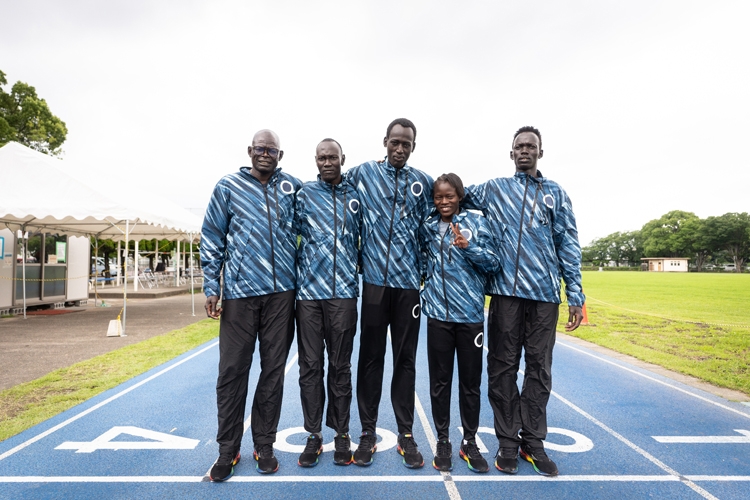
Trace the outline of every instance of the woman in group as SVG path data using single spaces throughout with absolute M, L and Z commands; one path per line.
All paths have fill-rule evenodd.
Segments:
M 460 416 L 463 428 L 463 438 L 459 454 L 473 472 L 488 472 L 488 464 L 479 451 L 475 438 L 479 422 L 484 330 L 484 295 L 485 275 L 499 272 L 500 262 L 496 248 L 499 243 L 490 231 L 484 217 L 460 209 L 460 203 L 464 196 L 463 182 L 455 173 L 441 175 L 434 183 L 434 201 L 436 213 L 427 219 L 420 230 L 420 238 L 424 279 L 424 287 L 422 291 L 423 313 L 427 316 L 428 338 L 427 344 L 432 412 L 438 440 L 433 466 L 440 471 L 452 471 L 452 447 L 449 437 L 451 391 L 455 356 L 458 360 Z

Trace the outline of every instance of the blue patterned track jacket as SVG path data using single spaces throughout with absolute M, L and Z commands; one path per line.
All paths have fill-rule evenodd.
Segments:
M 357 190 L 361 198 L 363 214 L 362 239 L 361 245 L 363 281 L 378 286 L 418 290 L 420 286 L 420 257 L 418 239 L 419 227 L 432 211 L 433 207 L 432 193 L 434 180 L 428 175 L 408 165 L 396 170 L 387 160 L 381 164 L 371 161 L 346 171 L 346 178 Z
M 280 171 L 278 167 L 265 185 L 252 176 L 250 167 L 242 167 L 239 172 L 225 176 L 216 185 L 207 209 L 203 224 L 200 251 L 205 283 L 204 288 L 207 296 L 220 295 L 220 276 L 223 268 L 224 290 L 223 299 L 234 299 L 276 293 L 295 289 L 296 253 L 297 242 L 294 227 L 294 210 L 295 194 L 303 184 L 297 179 Z
M 326 182 L 319 180 L 306 183 L 297 194 L 295 215 L 298 231 L 301 236 L 297 265 L 297 300 L 313 300 L 355 298 L 359 295 L 359 278 L 357 274 L 359 236 L 361 220 L 360 202 L 358 193 L 346 180 L 335 186 Z
M 585 300 L 581 285 L 581 254 L 575 218 L 569 197 L 557 183 L 547 179 L 538 170 L 538 177 L 534 178 L 519 171 L 512 177 L 495 179 L 467 188 L 462 207 L 480 209 L 487 218 L 493 231 L 503 234 L 501 249 L 501 271 L 490 278 L 487 287 L 487 294 L 511 296 L 552 303 L 561 303 L 561 277 L 565 281 L 568 304 L 572 306 L 582 306 Z
M 420 240 L 423 256 L 423 260 L 426 264 L 424 288 L 421 293 L 424 314 L 431 318 L 442 321 L 460 323 L 484 323 L 484 292 L 486 276 L 496 273 L 500 270 L 500 259 L 498 253 L 499 243 L 491 232 L 486 220 L 479 215 L 463 211 L 453 217 L 453 223 L 458 224 L 459 229 L 470 244 L 465 250 L 453 245 L 453 232 L 449 227 L 446 233 L 440 233 L 439 228 L 440 214 L 434 215 L 425 222 L 420 231 Z

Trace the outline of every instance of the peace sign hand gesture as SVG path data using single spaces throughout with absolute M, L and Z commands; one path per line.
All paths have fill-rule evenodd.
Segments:
M 458 227 L 457 223 L 455 224 L 451 223 L 451 228 L 453 232 L 454 236 L 453 245 L 463 249 L 468 248 L 469 244 L 468 240 L 462 235 Z

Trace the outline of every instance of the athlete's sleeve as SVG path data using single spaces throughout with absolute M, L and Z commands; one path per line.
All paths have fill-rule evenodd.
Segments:
M 204 218 L 201 234 L 200 256 L 204 277 L 204 290 L 206 296 L 221 296 L 220 277 L 224 262 L 226 253 L 227 235 L 229 228 L 230 219 L 228 207 L 230 197 L 228 189 L 221 180 L 215 187 Z
M 495 237 L 493 236 L 485 219 L 481 217 L 477 217 L 474 229 L 476 233 L 470 242 L 468 247 L 464 249 L 458 248 L 463 255 L 480 274 L 488 275 L 495 274 L 500 271 L 501 263 L 497 249 Z
M 561 189 L 561 201 L 559 209 L 555 213 L 553 227 L 553 239 L 562 277 L 565 283 L 568 305 L 582 307 L 585 301 L 585 296 L 582 290 L 580 265 L 581 267 L 581 250 L 579 242 L 575 217 L 570 200 L 566 192 Z
M 481 184 L 472 185 L 465 189 L 465 196 L 460 205 L 462 208 L 482 211 L 486 216 L 487 204 L 487 192 L 489 188 L 489 181 Z

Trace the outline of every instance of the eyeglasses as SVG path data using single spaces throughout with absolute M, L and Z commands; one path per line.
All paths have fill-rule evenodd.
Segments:
M 339 156 L 337 155 L 326 155 L 322 156 L 317 156 L 315 157 L 317 161 L 321 163 L 325 163 L 326 161 L 327 160 L 331 162 L 331 163 L 335 162 L 339 160 Z
M 277 158 L 279 154 L 279 150 L 275 148 L 265 147 L 253 146 L 252 149 L 254 155 L 259 156 L 263 156 L 265 152 L 272 158 Z

